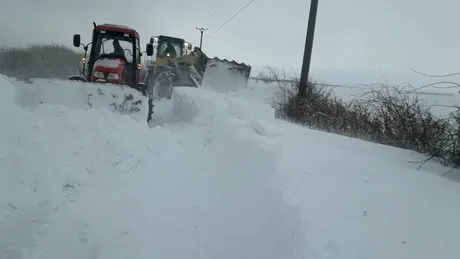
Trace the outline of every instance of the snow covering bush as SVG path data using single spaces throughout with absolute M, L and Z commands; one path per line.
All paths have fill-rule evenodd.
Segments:
M 266 71 L 262 71 L 259 75 L 260 80 L 268 82 L 276 81 L 279 85 L 280 93 L 273 102 L 276 117 L 307 126 L 314 129 L 355 137 L 382 144 L 413 150 L 428 155 L 428 160 L 434 158 L 446 165 L 460 168 L 460 107 L 446 117 L 437 117 L 431 111 L 429 106 L 420 99 L 412 86 L 407 84 L 398 85 L 378 84 L 369 86 L 369 90 L 356 99 L 346 102 L 334 95 L 332 90 L 316 82 L 308 81 L 306 98 L 299 98 L 297 94 L 299 85 L 299 77 L 288 78 L 279 70 L 269 67 Z

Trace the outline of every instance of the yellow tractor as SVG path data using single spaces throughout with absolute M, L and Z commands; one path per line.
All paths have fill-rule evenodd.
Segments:
M 151 70 L 150 85 L 152 86 L 151 93 L 154 98 L 171 98 L 172 89 L 177 86 L 185 86 L 205 88 L 209 88 L 215 91 L 224 92 L 239 90 L 246 88 L 251 69 L 251 66 L 233 61 L 223 60 L 216 57 L 211 59 L 206 56 L 199 47 L 192 48 L 192 44 L 181 38 L 160 35 L 151 38 L 147 46 L 147 52 L 153 51 L 153 55 L 151 60 L 146 60 L 146 66 Z

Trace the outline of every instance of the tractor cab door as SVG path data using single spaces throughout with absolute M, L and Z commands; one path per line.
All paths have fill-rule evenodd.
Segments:
M 139 39 L 135 38 L 131 38 L 131 42 L 132 42 L 130 47 L 131 51 L 128 51 L 129 55 L 128 64 L 127 62 L 124 75 L 125 79 L 125 82 L 130 85 L 138 83 L 141 64 L 141 52 Z

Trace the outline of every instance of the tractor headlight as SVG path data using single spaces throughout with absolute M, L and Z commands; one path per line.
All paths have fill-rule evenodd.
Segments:
M 94 77 L 99 78 L 104 78 L 104 77 L 103 73 L 99 71 L 95 71 L 93 74 Z
M 119 75 L 115 73 L 110 73 L 107 78 L 108 79 L 112 80 L 116 80 L 119 79 Z

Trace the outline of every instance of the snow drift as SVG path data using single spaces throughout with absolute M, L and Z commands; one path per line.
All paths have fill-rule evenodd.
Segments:
M 286 203 L 280 190 L 272 185 L 272 178 L 276 173 L 273 151 L 257 142 L 240 139 L 243 129 L 233 130 L 230 124 L 218 124 L 223 121 L 201 120 L 201 126 L 178 121 L 171 126 L 150 128 L 128 116 L 121 116 L 104 109 L 91 109 L 79 110 L 65 106 L 43 103 L 30 110 L 15 107 L 15 118 L 10 124 L 15 130 L 0 134 L 1 147 L 0 240 L 0 253 L 11 258 L 145 258 L 181 258 L 193 256 L 227 258 L 293 258 L 302 252 L 302 235 L 291 235 L 302 230 L 302 220 L 298 209 Z
M 273 119 L 273 111 L 259 96 L 266 91 L 267 86 L 250 86 L 247 90 L 224 95 L 193 88 L 175 88 L 172 100 L 157 103 L 157 116 L 165 120 L 151 129 L 134 117 L 121 116 L 104 108 L 91 108 L 62 103 L 33 103 L 33 107 L 17 105 L 10 99 L 4 100 L 22 86 L 16 81 L 14 86 L 4 80 L 0 82 L 1 99 L 0 119 L 8 122 L 0 129 L 0 254 L 7 258 L 76 258 L 116 259 L 121 258 L 271 258 L 276 259 L 319 258 L 369 259 L 406 258 L 428 259 L 437 258 L 457 259 L 458 255 L 457 236 L 460 230 L 457 220 L 460 216 L 460 189 L 458 183 L 430 174 L 448 170 L 430 161 L 418 172 L 417 165 L 406 161 L 419 161 L 422 157 L 407 151 L 311 130 Z M 55 81 L 56 86 L 70 83 Z

